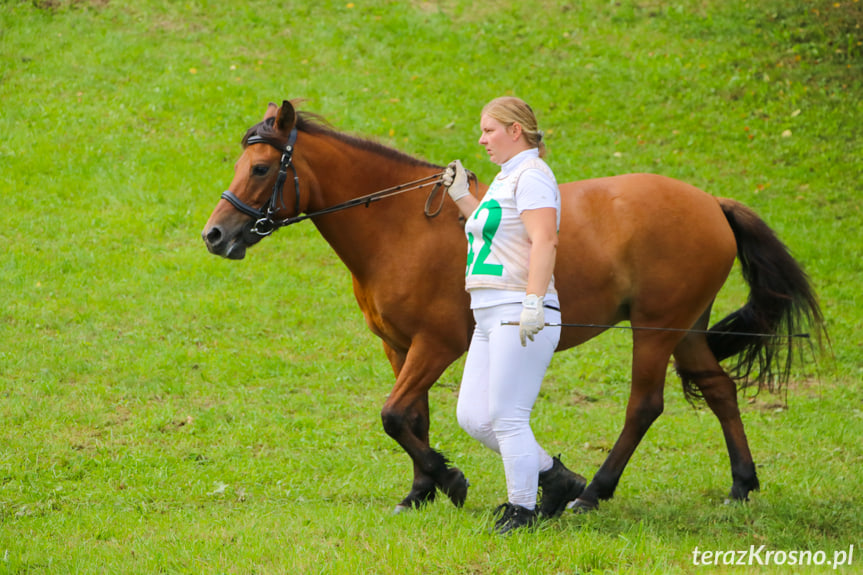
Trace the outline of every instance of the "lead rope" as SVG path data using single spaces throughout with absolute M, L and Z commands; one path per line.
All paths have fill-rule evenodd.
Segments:
M 437 217 L 442 210 L 446 198 L 446 194 L 442 194 L 440 202 L 437 208 L 433 213 L 430 209 L 433 199 L 440 189 L 444 187 L 442 178 L 444 171 L 439 174 L 442 177 L 436 182 L 435 186 L 431 191 L 426 201 L 424 213 L 427 217 L 432 218 Z M 473 172 L 466 170 L 468 176 L 469 188 L 471 183 L 478 188 L 478 180 L 476 176 Z

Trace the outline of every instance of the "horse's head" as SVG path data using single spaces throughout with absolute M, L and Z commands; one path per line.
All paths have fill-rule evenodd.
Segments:
M 247 249 L 288 221 L 288 216 L 299 213 L 299 185 L 292 159 L 297 117 L 294 106 L 285 100 L 280 108 L 271 102 L 262 122 L 248 130 L 243 140 L 244 152 L 234 166 L 235 174 L 229 188 L 222 196 L 207 222 L 201 235 L 211 253 L 232 259 L 242 259 Z

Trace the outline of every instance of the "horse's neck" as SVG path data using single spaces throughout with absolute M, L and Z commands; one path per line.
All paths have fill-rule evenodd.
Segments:
M 419 228 L 414 222 L 424 218 L 423 205 L 431 187 L 386 198 L 365 207 L 354 207 L 335 213 L 315 218 L 314 222 L 321 234 L 337 253 L 355 277 L 362 279 L 401 255 L 409 253 L 413 243 L 421 240 Z M 404 161 L 397 157 L 388 157 L 371 150 L 365 150 L 328 138 L 319 149 L 319 153 L 308 159 L 316 184 L 307 212 L 326 208 L 423 177 L 435 171 L 433 167 Z

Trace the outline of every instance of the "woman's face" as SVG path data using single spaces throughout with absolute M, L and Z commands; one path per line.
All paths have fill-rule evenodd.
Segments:
M 492 162 L 499 165 L 503 164 L 520 152 L 527 149 L 521 136 L 521 127 L 517 122 L 508 127 L 497 120 L 487 115 L 482 115 L 480 124 L 481 134 L 479 144 L 485 148 Z

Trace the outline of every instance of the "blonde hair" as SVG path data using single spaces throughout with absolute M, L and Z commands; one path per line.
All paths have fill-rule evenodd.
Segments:
M 544 157 L 546 153 L 546 147 L 543 141 L 543 132 L 539 129 L 536 117 L 531 107 L 518 97 L 506 96 L 497 98 L 486 104 L 481 113 L 495 119 L 508 128 L 515 123 L 520 124 L 526 143 L 531 147 L 539 148 L 540 157 Z

